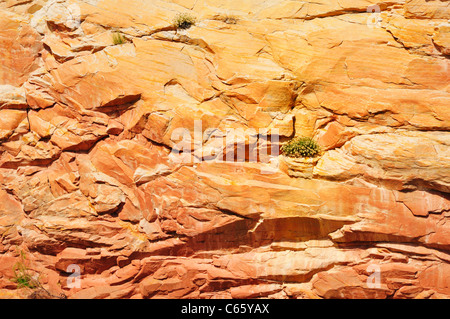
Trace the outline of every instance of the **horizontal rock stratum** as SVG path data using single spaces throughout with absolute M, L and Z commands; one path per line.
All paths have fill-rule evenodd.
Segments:
M 259 1 L 181 0 L 7 0 L 0 3 L 0 298 L 6 298 L 160 298 L 450 298 L 450 2 L 446 0 Z M 313 137 L 323 149 L 319 158 L 307 162 L 277 156 L 278 145 L 298 136 Z M 196 24 L 186 30 L 176 30 L 171 23 L 180 12 L 196 17 Z M 39 288 L 21 288 L 17 281 L 21 276 Z M 240 132 L 231 143 L 222 143 L 231 131 Z M 189 137 L 179 144 L 180 132 Z M 257 157 L 249 150 L 256 146 Z M 233 155 L 243 149 L 243 157 Z

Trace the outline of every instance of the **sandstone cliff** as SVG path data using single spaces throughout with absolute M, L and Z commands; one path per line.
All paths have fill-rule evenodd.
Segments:
M 50 293 L 75 298 L 450 298 L 450 117 L 450 2 L 446 0 L 317 0 L 312 2 L 283 0 L 69 0 L 2 0 L 0 10 L 0 298 L 26 297 L 31 291 L 11 281 L 18 263 Z M 266 132 L 252 137 L 258 140 L 276 134 L 282 144 L 295 136 L 313 136 L 324 151 L 306 174 L 300 164 L 281 156 L 259 156 L 256 162 L 246 156 L 244 161 L 211 161 L 222 140 L 219 135 L 231 129 Z M 188 30 L 175 30 L 170 26 L 177 13 L 190 13 L 198 22 Z M 187 144 L 189 152 L 173 155 L 177 144 L 172 137 L 183 128 L 195 142 Z M 224 154 L 252 144 L 250 136 L 241 135 L 235 144 L 223 146 Z M 201 123 L 200 138 L 195 125 Z M 114 43 L 117 33 L 123 41 Z

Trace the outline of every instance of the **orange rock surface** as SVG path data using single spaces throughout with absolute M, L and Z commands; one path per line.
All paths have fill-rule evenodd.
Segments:
M 205 0 L 43 0 L 23 1 L 9 0 L 0 2 L 0 298 L 27 298 L 34 290 L 16 286 L 14 268 L 21 263 L 50 297 L 87 298 L 450 298 L 450 159 L 450 2 L 442 0 L 371 1 Z M 311 136 L 323 147 L 319 159 L 300 162 L 266 151 L 280 147 L 276 141 L 263 144 L 266 134 L 284 142 L 296 136 Z M 197 24 L 186 30 L 176 30 L 170 25 L 179 11 L 196 16 Z M 116 33 L 121 33 L 124 43 L 113 43 Z M 238 132 L 234 141 L 226 140 L 230 131 Z

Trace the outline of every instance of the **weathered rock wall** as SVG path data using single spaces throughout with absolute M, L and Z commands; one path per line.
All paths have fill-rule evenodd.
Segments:
M 450 2 L 446 0 L 259 1 L 179 0 L 30 1 L 8 0 L 0 2 L 0 297 L 26 297 L 30 289 L 17 289 L 13 269 L 23 251 L 27 268 L 49 292 L 79 298 L 450 298 L 450 130 Z M 257 163 L 246 152 L 246 162 L 210 160 L 223 141 L 220 135 L 230 129 L 265 132 L 272 138 L 278 132 L 281 143 L 295 136 L 314 136 L 324 151 L 305 179 L 297 164 L 264 154 L 267 146 L 259 144 Z M 197 18 L 197 24 L 184 32 L 170 28 L 175 14 L 186 11 Z M 190 151 L 175 156 L 172 150 L 180 145 L 173 137 L 183 128 L 194 140 L 184 145 Z M 251 137 L 242 134 L 235 144 L 220 147 L 225 155 L 242 146 L 252 147 Z M 80 271 L 80 287 L 72 287 L 71 264 Z M 113 45 L 113 37 L 119 31 L 126 43 Z M 201 132 L 194 130 L 201 122 Z

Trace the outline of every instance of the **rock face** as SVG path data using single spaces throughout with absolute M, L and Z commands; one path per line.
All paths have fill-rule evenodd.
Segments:
M 355 1 L 300 1 L 84 0 L 1 1 L 0 7 L 0 298 L 22 298 L 39 293 L 16 288 L 14 266 L 21 263 L 49 295 L 71 298 L 450 298 L 450 117 L 450 2 L 445 0 Z M 323 148 L 320 158 L 300 163 L 277 155 L 278 144 L 296 136 L 313 136 Z M 196 16 L 197 24 L 187 30 L 174 30 L 170 24 L 179 11 Z M 113 35 L 119 32 L 125 43 L 113 44 Z

